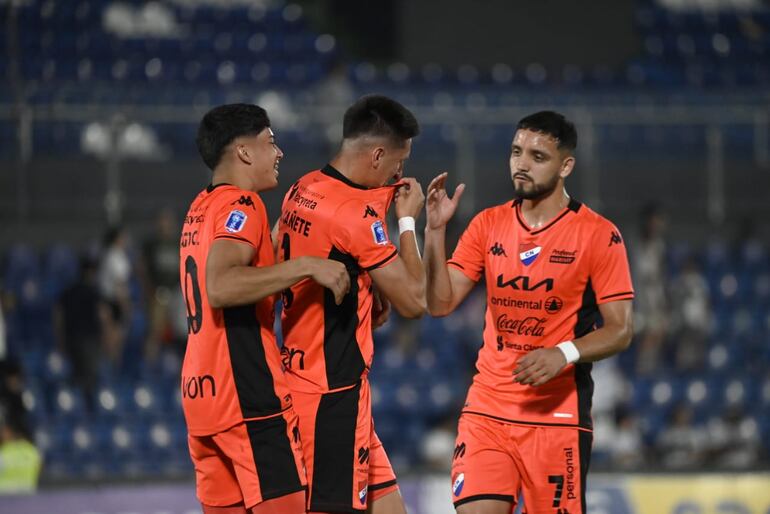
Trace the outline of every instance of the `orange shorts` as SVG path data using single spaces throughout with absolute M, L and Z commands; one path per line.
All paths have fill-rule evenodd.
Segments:
M 264 419 L 243 422 L 224 431 L 208 436 L 188 436 L 190 454 L 195 468 L 198 499 L 205 505 L 220 507 L 242 503 L 248 509 L 265 501 L 303 490 L 307 485 L 298 426 L 298 416 L 291 408 L 280 415 Z
M 554 513 L 585 514 L 585 481 L 588 468 L 592 438 L 592 432 L 570 427 L 527 426 L 501 422 L 488 417 L 470 414 L 462 414 L 459 422 L 457 439 L 452 467 L 452 496 L 455 507 L 477 500 L 490 499 L 508 501 L 515 505 L 520 491 L 526 506 L 524 511 L 529 514 Z
M 327 512 L 362 513 L 366 511 L 368 503 L 397 490 L 396 478 L 386 453 L 375 432 L 371 414 L 371 402 L 369 382 L 364 378 L 353 387 L 324 394 L 310 394 L 293 391 L 294 407 L 299 416 L 309 487 L 309 512 Z

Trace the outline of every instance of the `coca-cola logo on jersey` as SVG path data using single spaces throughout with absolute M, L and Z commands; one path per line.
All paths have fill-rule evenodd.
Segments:
M 502 314 L 497 319 L 496 323 L 498 332 L 503 332 L 510 333 L 522 336 L 543 336 L 545 327 L 546 318 L 529 317 L 522 319 L 513 319 L 508 317 L 507 314 Z

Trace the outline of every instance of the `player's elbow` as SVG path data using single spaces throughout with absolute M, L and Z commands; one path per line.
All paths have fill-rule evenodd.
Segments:
M 444 305 L 430 304 L 429 302 L 428 307 L 428 312 L 432 317 L 439 318 L 444 317 L 450 314 L 453 310 L 448 306 Z
M 424 298 L 415 298 L 410 301 L 395 305 L 396 309 L 401 316 L 408 319 L 416 319 L 420 318 L 427 313 L 428 309 Z
M 617 347 L 619 352 L 624 351 L 629 348 L 633 338 L 633 321 L 629 317 L 629 320 L 621 326 L 619 327 L 617 337 Z

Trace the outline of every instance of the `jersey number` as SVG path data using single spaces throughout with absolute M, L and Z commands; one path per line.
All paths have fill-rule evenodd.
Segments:
M 281 247 L 283 252 L 283 260 L 286 261 L 290 260 L 290 238 L 288 233 L 284 233 L 282 239 L 281 243 Z M 282 299 L 283 307 L 287 309 L 290 308 L 292 303 L 293 303 L 294 295 L 290 288 L 286 288 L 282 293 Z
M 201 328 L 203 315 L 202 306 L 201 293 L 198 278 L 198 268 L 193 256 L 188 256 L 185 261 L 185 278 L 184 291 L 187 313 L 187 319 L 188 333 L 197 334 Z
M 552 475 L 548 477 L 548 482 L 552 484 L 556 484 L 556 487 L 552 505 L 554 509 L 559 507 L 563 491 L 564 479 L 564 475 Z

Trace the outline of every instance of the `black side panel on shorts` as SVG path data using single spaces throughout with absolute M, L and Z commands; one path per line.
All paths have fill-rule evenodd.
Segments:
M 358 295 L 359 291 L 357 279 L 360 271 L 357 263 L 351 255 L 345 254 L 333 246 L 328 258 L 345 264 L 349 274 L 351 284 L 349 293 L 345 297 L 340 305 L 336 305 L 333 294 L 328 288 L 324 288 L 324 352 L 328 389 L 333 389 L 353 385 L 359 380 L 365 368 L 365 363 L 356 338 L 356 331 L 359 323 L 358 314 Z
M 581 478 L 581 504 L 582 514 L 587 514 L 586 505 L 587 478 L 590 462 L 591 451 L 592 447 L 593 433 L 580 430 L 579 433 L 580 470 Z
M 576 389 L 578 397 L 578 411 L 579 417 L 578 422 L 579 426 L 590 429 L 592 428 L 591 410 L 594 385 L 591 375 L 592 363 L 577 363 L 575 367 L 575 373 Z M 595 293 L 589 279 L 583 294 L 581 306 L 578 312 L 574 335 L 576 339 L 593 331 L 597 323 L 601 318 L 596 301 Z
M 352 513 L 364 512 L 353 508 L 351 500 L 354 489 L 353 478 L 353 466 L 355 451 L 355 436 L 358 413 L 360 383 L 355 387 L 341 391 L 323 394 L 316 413 L 314 466 L 310 502 L 310 511 L 326 511 Z
M 247 418 L 261 417 L 275 414 L 281 411 L 281 403 L 275 392 L 273 378 L 267 363 L 260 331 L 260 326 L 257 320 L 255 304 L 234 307 L 223 309 L 224 321 L 233 376 L 243 416 Z
M 305 487 L 301 483 L 290 442 L 287 433 L 287 425 L 283 416 L 276 416 L 265 420 L 247 421 L 246 426 L 252 450 L 257 473 L 259 480 L 262 499 L 267 500 L 302 490 Z

